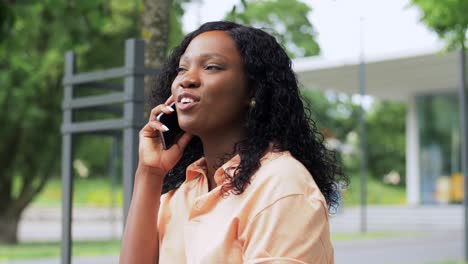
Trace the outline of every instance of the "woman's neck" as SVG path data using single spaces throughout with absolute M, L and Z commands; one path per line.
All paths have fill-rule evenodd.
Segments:
M 240 141 L 241 137 L 240 129 L 238 130 L 231 130 L 227 133 L 219 133 L 203 137 L 200 137 L 203 145 L 204 155 L 206 161 L 207 169 L 207 176 L 210 190 L 216 187 L 216 183 L 214 179 L 214 174 L 220 164 L 218 163 L 226 157 L 226 154 L 234 154 L 233 152 L 235 144 Z

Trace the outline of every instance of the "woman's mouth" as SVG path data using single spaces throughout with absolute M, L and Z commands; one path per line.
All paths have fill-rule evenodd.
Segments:
M 178 98 L 176 106 L 179 110 L 184 111 L 191 109 L 197 105 L 200 100 L 199 97 L 192 94 L 186 93 L 184 92 L 178 96 Z

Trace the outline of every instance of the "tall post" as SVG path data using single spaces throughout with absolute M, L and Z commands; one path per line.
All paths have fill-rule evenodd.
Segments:
M 466 78 L 466 54 L 465 47 L 463 44 L 460 53 L 460 86 L 459 93 L 460 115 L 461 134 L 462 150 L 461 157 L 462 171 L 464 178 L 464 193 L 465 233 L 465 260 L 468 261 L 468 194 L 468 182 L 467 178 L 468 174 L 468 134 L 467 105 L 467 100 L 468 90 Z
M 360 223 L 360 231 L 363 233 L 367 232 L 367 165 L 367 137 L 365 121 L 364 98 L 366 94 L 366 83 L 365 62 L 364 53 L 363 24 L 364 20 L 361 16 L 360 21 L 360 52 L 359 75 L 359 81 L 360 105 L 360 113 L 359 118 L 361 154 L 360 184 L 360 203 L 361 207 L 360 214 L 361 218 Z
M 115 214 L 116 204 L 116 192 L 118 172 L 117 167 L 118 167 L 119 147 L 121 139 L 121 133 L 116 134 L 112 135 L 112 141 L 109 166 L 109 174 L 111 182 L 111 208 L 110 212 L 112 231 L 112 237 L 116 233 L 117 227 L 117 218 Z
M 144 111 L 144 52 L 145 46 L 142 40 L 130 39 L 126 41 L 125 52 L 125 66 L 130 73 L 125 79 L 124 90 L 126 99 L 124 105 L 124 120 L 127 122 L 123 132 L 123 174 L 124 209 L 123 207 L 124 225 L 125 225 L 127 216 L 131 201 L 134 181 L 134 176 L 138 162 L 138 153 L 139 131 L 143 123 Z
M 72 239 L 71 235 L 72 215 L 73 180 L 73 170 L 72 166 L 73 156 L 73 144 L 72 133 L 67 132 L 62 135 L 62 232 L 61 255 L 61 264 L 71 264 L 71 249 Z M 65 56 L 65 79 L 68 77 L 72 77 L 75 72 L 75 54 L 69 50 Z M 72 108 L 66 108 L 63 112 L 63 125 L 66 126 L 72 123 Z M 73 84 L 67 84 L 64 88 L 64 101 L 71 101 L 73 96 Z

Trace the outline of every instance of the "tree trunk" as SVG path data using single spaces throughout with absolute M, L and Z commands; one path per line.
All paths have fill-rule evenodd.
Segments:
M 143 26 L 142 34 L 144 39 L 146 40 L 145 59 L 145 66 L 151 68 L 157 69 L 161 68 L 166 56 L 169 33 L 169 18 L 170 20 L 169 9 L 172 0 L 144 0 L 144 11 L 142 16 Z M 145 78 L 145 94 L 149 96 L 152 84 L 155 80 L 154 76 Z
M 18 244 L 17 231 L 20 218 L 20 214 L 7 214 L 5 215 L 0 215 L 0 244 Z

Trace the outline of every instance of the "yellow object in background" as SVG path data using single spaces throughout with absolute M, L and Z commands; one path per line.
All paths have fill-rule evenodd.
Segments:
M 463 181 L 464 183 L 463 174 L 459 172 L 452 174 L 452 175 L 450 179 L 450 201 L 453 202 L 457 203 L 461 203 L 463 202 L 464 194 L 464 186 Z

